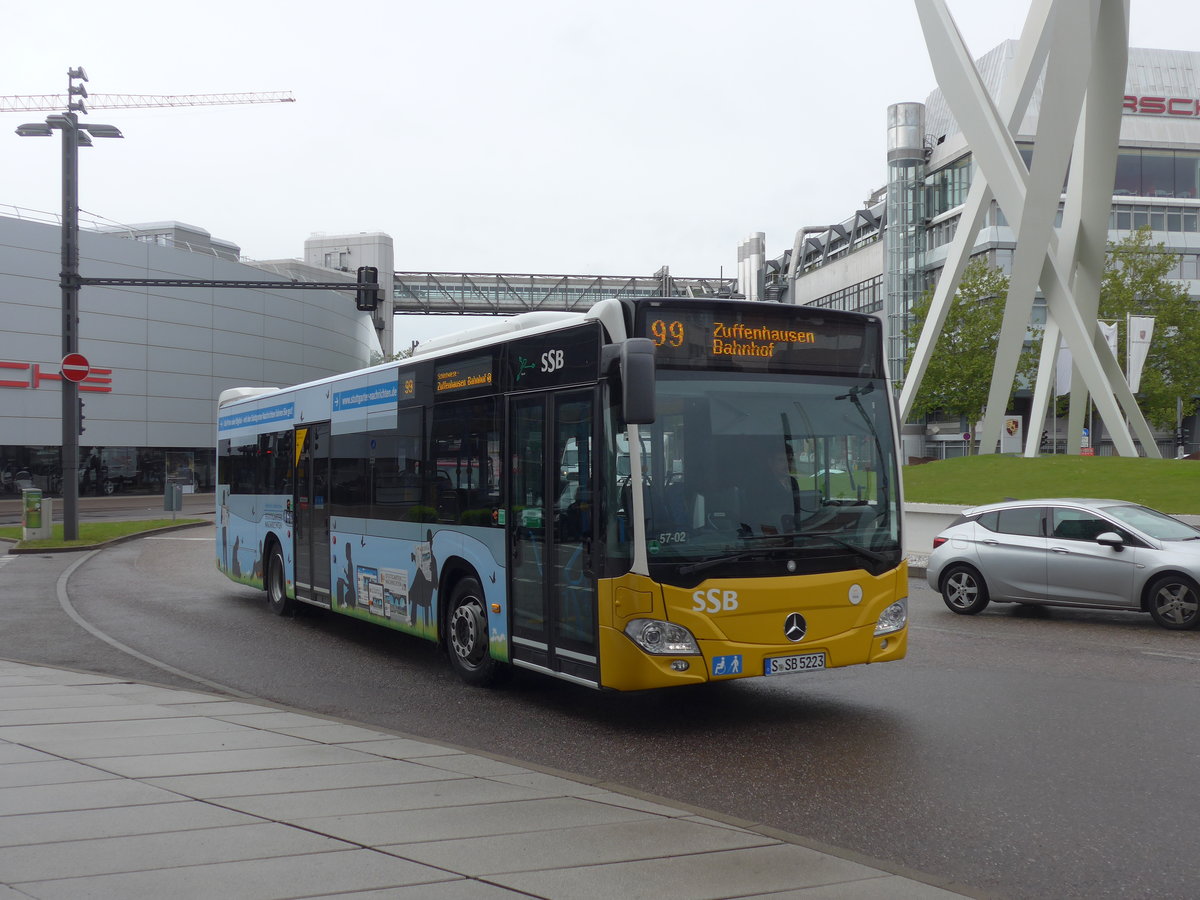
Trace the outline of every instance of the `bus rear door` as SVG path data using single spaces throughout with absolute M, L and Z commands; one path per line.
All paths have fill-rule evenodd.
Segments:
M 297 463 L 296 470 L 294 507 L 295 585 L 297 598 L 326 607 L 330 607 L 330 522 L 328 500 L 330 423 L 318 423 L 296 429 L 295 442 Z

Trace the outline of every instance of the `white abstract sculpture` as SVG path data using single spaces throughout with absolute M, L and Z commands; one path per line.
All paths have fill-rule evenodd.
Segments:
M 1037 456 L 1041 428 L 1050 400 L 1060 333 L 1073 354 L 1074 372 L 1067 447 L 1080 447 L 1084 402 L 1089 391 L 1118 453 L 1137 456 L 1134 433 L 1147 456 L 1160 456 L 1151 431 L 1096 324 L 1100 282 L 1104 267 L 1127 63 L 1129 0 L 1033 0 L 1016 57 L 998 107 L 989 96 L 943 0 L 915 0 L 937 81 L 974 156 L 976 172 L 900 397 L 901 416 L 906 420 L 993 195 L 1017 237 L 987 409 L 980 428 L 980 453 L 992 453 L 999 440 L 1006 406 L 1038 286 L 1046 298 L 1047 320 L 1024 455 Z M 1013 139 L 1043 68 L 1045 73 L 1031 168 L 1026 169 Z M 1069 164 L 1070 171 L 1061 229 L 1053 227 Z

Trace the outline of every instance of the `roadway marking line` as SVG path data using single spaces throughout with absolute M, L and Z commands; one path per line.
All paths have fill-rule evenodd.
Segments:
M 185 671 L 146 655 L 118 641 L 87 622 L 72 605 L 67 590 L 67 584 L 72 574 L 82 565 L 101 552 L 102 547 L 91 551 L 77 560 L 60 575 L 56 584 L 57 596 L 61 607 L 67 615 L 86 631 L 118 650 L 163 670 L 206 686 L 218 693 L 225 693 L 246 699 L 257 699 L 253 695 Z
M 166 536 L 151 536 L 144 538 L 149 541 L 191 541 L 212 543 L 213 539 L 211 537 L 195 538 L 176 537 Z
M 1185 660 L 1195 662 L 1200 662 L 1200 656 L 1193 654 L 1175 653 L 1163 651 L 1144 650 L 1140 651 L 1145 655 L 1158 656 L 1168 658 Z

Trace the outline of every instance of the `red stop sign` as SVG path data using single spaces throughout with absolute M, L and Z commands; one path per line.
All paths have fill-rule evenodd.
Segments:
M 60 369 L 62 376 L 69 381 L 77 383 L 82 381 L 90 374 L 90 365 L 86 357 L 79 353 L 69 353 L 63 358 Z

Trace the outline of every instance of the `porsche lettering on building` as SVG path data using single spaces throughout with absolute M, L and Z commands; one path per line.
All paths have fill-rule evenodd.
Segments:
M 0 388 L 37 389 L 49 382 L 58 383 L 63 380 L 57 363 L 44 366 L 40 363 L 0 360 Z M 88 374 L 78 385 L 78 390 L 86 392 L 112 392 L 112 369 L 91 367 Z
M 1123 113 L 1142 115 L 1200 117 L 1200 99 L 1179 97 L 1147 96 L 1125 95 L 1123 99 Z

